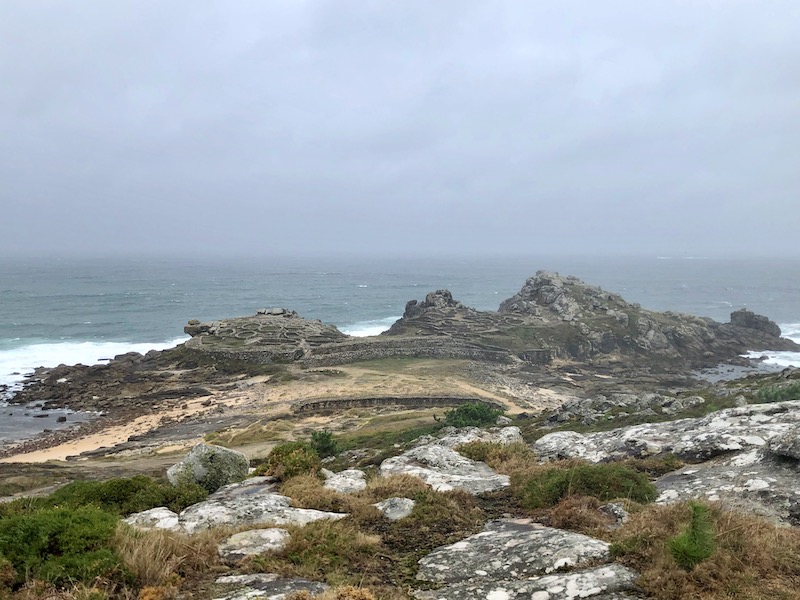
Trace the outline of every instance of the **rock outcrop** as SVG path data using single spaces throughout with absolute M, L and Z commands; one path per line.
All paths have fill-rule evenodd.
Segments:
M 800 422 L 800 400 L 776 403 L 749 405 L 722 410 L 697 419 L 686 419 L 625 427 L 605 432 L 582 434 L 573 431 L 553 432 L 542 437 L 533 444 L 534 451 L 540 459 L 578 458 L 591 462 L 647 457 L 671 453 L 693 464 L 659 478 L 655 484 L 660 492 L 659 503 L 698 498 L 709 501 L 720 501 L 733 508 L 762 516 L 778 523 L 800 525 L 800 455 L 797 451 Z
M 449 428 L 442 431 L 438 437 L 424 436 L 418 440 L 415 446 L 401 455 L 384 460 L 380 467 L 381 475 L 407 474 L 419 477 L 437 491 L 460 489 L 476 494 L 497 490 L 510 485 L 508 476 L 499 474 L 484 463 L 466 458 L 452 448 L 476 440 L 507 444 L 522 441 L 518 427 L 493 428 L 487 431 L 472 427 L 463 429 Z
M 193 483 L 199 484 L 210 492 L 214 492 L 222 486 L 242 481 L 248 474 L 249 462 L 246 456 L 240 452 L 219 446 L 201 443 L 194 446 L 183 460 L 169 468 L 167 472 L 167 479 L 174 485 Z
M 524 519 L 503 519 L 488 523 L 482 532 L 454 544 L 439 548 L 420 560 L 417 579 L 446 585 L 436 590 L 416 592 L 416 597 L 422 600 L 506 600 L 519 599 L 551 600 L 581 598 L 635 598 L 627 593 L 635 590 L 634 582 L 638 574 L 620 565 L 609 563 L 609 544 L 584 535 L 545 527 Z

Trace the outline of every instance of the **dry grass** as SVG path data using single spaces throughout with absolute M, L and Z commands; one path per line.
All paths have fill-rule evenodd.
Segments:
M 554 507 L 547 512 L 549 525 L 555 528 L 576 531 L 589 535 L 597 535 L 608 528 L 614 519 L 598 509 L 602 504 L 597 498 L 584 496 L 571 496 L 565 498 Z
M 360 497 L 366 499 L 373 503 L 379 502 L 392 497 L 399 497 L 412 498 L 416 495 L 430 490 L 430 486 L 420 478 L 416 476 L 405 474 L 393 475 L 385 477 L 376 477 L 368 481 L 366 489 L 356 494 Z
M 175 587 L 176 578 L 197 576 L 201 576 L 220 563 L 217 551 L 218 542 L 230 532 L 223 530 L 210 530 L 191 535 L 161 530 L 144 531 L 135 529 L 123 524 L 117 530 L 114 542 L 114 547 L 126 566 L 133 574 L 139 586 L 150 587 Z
M 794 528 L 778 528 L 761 519 L 727 511 L 715 505 L 711 506 L 711 521 L 716 531 L 716 549 L 710 558 L 698 564 L 694 569 L 687 571 L 677 565 L 668 547 L 668 540 L 684 531 L 690 521 L 690 510 L 685 503 L 666 506 L 651 506 L 632 516 L 629 522 L 611 535 L 614 544 L 612 548 L 620 561 L 641 573 L 640 586 L 654 598 L 660 600 L 680 598 L 771 600 L 800 600 L 800 531 Z

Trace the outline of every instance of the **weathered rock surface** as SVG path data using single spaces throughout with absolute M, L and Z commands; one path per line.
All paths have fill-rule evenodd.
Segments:
M 483 531 L 454 544 L 437 549 L 419 561 L 418 579 L 431 582 L 450 583 L 475 579 L 508 580 L 552 573 L 559 570 L 586 566 L 593 562 L 609 558 L 609 544 L 581 534 L 546 527 L 525 519 L 505 519 L 489 523 Z
M 782 434 L 772 438 L 768 442 L 768 448 L 771 453 L 780 456 L 800 460 L 800 426 L 794 426 Z
M 467 443 L 479 441 L 507 445 L 515 443 L 524 443 L 519 427 L 513 426 L 507 427 L 493 427 L 486 429 L 474 427 L 457 428 L 451 427 L 444 428 L 435 436 L 423 436 L 414 444 L 419 446 L 431 444 L 454 448 Z
M 557 432 L 543 436 L 533 446 L 534 452 L 542 459 L 571 458 L 581 458 L 594 462 L 631 457 L 644 457 L 670 452 L 685 460 L 700 462 L 722 455 L 735 453 L 749 449 L 765 447 L 769 441 L 788 433 L 800 424 L 800 400 L 779 403 L 747 405 L 718 411 L 701 418 L 639 425 L 583 435 L 575 432 Z
M 222 542 L 218 548 L 218 553 L 223 560 L 230 563 L 238 562 L 249 556 L 257 555 L 269 552 L 282 550 L 288 542 L 290 535 L 287 530 L 278 528 L 268 528 L 266 529 L 254 529 L 234 534 Z
M 245 483 L 226 486 L 202 502 L 187 508 L 179 514 L 179 527 L 189 533 L 221 525 L 256 525 L 260 524 L 279 525 L 303 525 L 321 519 L 343 519 L 347 514 L 290 507 L 290 498 L 272 492 L 275 483 L 268 481 L 260 484 Z
M 600 395 L 589 398 L 576 398 L 568 400 L 547 416 L 548 425 L 559 425 L 575 422 L 585 425 L 592 425 L 599 422 L 606 422 L 624 418 L 634 415 L 639 415 L 644 420 L 660 414 L 672 415 L 699 405 L 703 404 L 707 401 L 701 396 L 685 396 L 681 397 L 667 396 L 655 393 L 635 394 L 614 393 L 607 395 Z
M 748 451 L 716 459 L 702 464 L 689 466 L 663 476 L 655 482 L 660 494 L 656 502 L 663 503 L 698 498 L 709 501 L 720 502 L 727 506 L 749 514 L 754 514 L 770 520 L 778 524 L 800 526 L 800 460 L 776 456 L 765 450 L 753 449 Z
M 635 592 L 634 580 L 638 577 L 637 573 L 618 564 L 610 564 L 565 574 L 559 574 L 535 577 L 518 580 L 479 580 L 452 584 L 437 590 L 419 591 L 413 595 L 420 600 L 572 600 L 580 598 L 594 598 L 598 600 L 634 600 L 639 597 Z
M 478 494 L 500 489 L 509 485 L 509 476 L 499 474 L 484 463 L 471 460 L 463 456 L 451 448 L 435 444 L 428 444 L 413 448 L 401 455 L 384 460 L 380 467 L 380 475 L 385 476 L 399 474 L 407 474 L 419 477 L 437 491 L 447 491 L 455 489 L 462 489 L 474 494 Z
M 366 476 L 363 471 L 356 469 L 349 469 L 336 473 L 323 468 L 322 472 L 326 479 L 323 487 L 342 493 L 348 494 L 363 490 L 366 486 Z
M 249 462 L 246 456 L 240 452 L 222 447 L 202 443 L 195 445 L 183 460 L 169 468 L 166 476 L 173 485 L 178 485 L 188 483 L 196 483 L 212 492 L 227 484 L 241 481 L 246 478 L 248 474 Z
M 313 595 L 321 594 L 328 588 L 325 584 L 304 579 L 281 579 L 278 575 L 270 573 L 259 573 L 255 574 L 227 576 L 218 578 L 215 582 L 220 585 L 231 586 L 236 586 L 233 592 L 219 596 L 214 600 L 249 600 L 253 598 L 262 598 L 266 600 L 282 600 L 298 592 L 307 591 Z
M 133 514 L 122 520 L 126 523 L 136 528 L 145 530 L 156 529 L 177 530 L 179 527 L 179 515 L 165 507 L 157 507 L 141 512 Z
M 407 498 L 393 497 L 372 505 L 381 511 L 386 518 L 390 520 L 398 520 L 406 517 L 410 515 L 415 505 L 415 501 Z

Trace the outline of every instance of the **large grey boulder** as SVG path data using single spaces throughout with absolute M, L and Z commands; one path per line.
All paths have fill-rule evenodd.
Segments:
M 290 507 L 290 498 L 273 492 L 275 483 L 266 478 L 260 483 L 244 482 L 227 486 L 221 489 L 204 501 L 189 507 L 179 514 L 179 527 L 189 533 L 217 526 L 234 526 L 267 524 L 272 525 L 304 525 L 317 520 L 326 519 L 338 520 L 348 515 L 344 513 L 336 513 Z
M 328 586 L 322 583 L 299 578 L 293 579 L 281 579 L 277 574 L 269 573 L 257 573 L 245 575 L 234 575 L 221 577 L 216 580 L 216 584 L 234 588 L 231 592 L 216 597 L 215 600 L 249 600 L 255 598 L 267 600 L 284 600 L 292 595 L 302 591 L 307 591 L 313 595 L 318 595 L 327 590 Z
M 242 481 L 248 474 L 249 463 L 247 457 L 240 452 L 217 446 L 201 443 L 194 446 L 184 459 L 168 469 L 167 476 L 170 482 L 174 485 L 197 483 L 212 493 L 226 484 Z
M 504 519 L 488 523 L 482 532 L 450 545 L 438 548 L 420 560 L 417 579 L 440 583 L 451 583 L 474 579 L 505 580 L 547 574 L 568 568 L 578 568 L 609 559 L 609 544 L 581 534 L 542 526 L 527 519 Z
M 470 460 L 449 447 L 432 444 L 413 448 L 401 455 L 384 460 L 380 467 L 380 475 L 385 476 L 400 474 L 407 474 L 419 477 L 437 491 L 445 491 L 460 489 L 476 494 L 493 491 L 510 485 L 508 476 L 499 474 L 484 463 Z
M 290 535 L 287 530 L 279 528 L 269 528 L 265 529 L 254 529 L 234 534 L 218 545 L 218 553 L 225 562 L 236 563 L 247 557 L 282 550 L 289 541 Z
M 583 598 L 594 598 L 598 600 L 635 600 L 640 597 L 635 594 L 635 583 L 638 573 L 618 564 L 609 564 L 570 573 L 541 576 L 518 580 L 484 580 L 480 579 L 452 584 L 436 590 L 419 591 L 414 594 L 418 600 L 573 600 Z

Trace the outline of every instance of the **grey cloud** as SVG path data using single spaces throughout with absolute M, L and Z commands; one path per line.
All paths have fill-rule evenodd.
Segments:
M 800 7 L 791 0 L 697 0 L 581 2 L 384 2 L 342 1 L 242 2 L 23 1 L 0 4 L 0 198 L 5 224 L 0 253 L 198 252 L 335 254 L 592 252 L 798 255 L 800 167 Z

